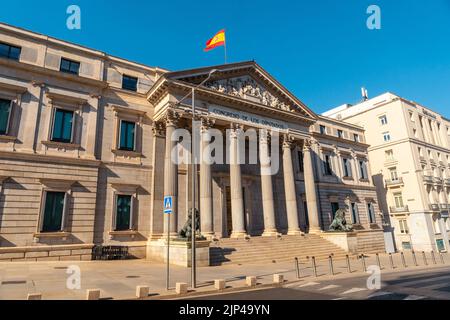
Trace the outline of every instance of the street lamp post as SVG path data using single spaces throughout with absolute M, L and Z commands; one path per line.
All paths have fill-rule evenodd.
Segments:
M 191 240 L 191 287 L 196 289 L 197 285 L 196 260 L 196 219 L 197 215 L 196 206 L 196 183 L 197 173 L 196 166 L 197 160 L 195 152 L 196 150 L 194 128 L 195 130 L 195 90 L 200 87 L 208 81 L 212 76 L 212 75 L 218 71 L 217 69 L 212 69 L 209 73 L 206 79 L 204 80 L 198 85 L 192 88 L 191 92 L 180 100 L 177 104 L 178 105 L 189 96 L 193 97 L 191 100 L 192 120 L 191 149 L 191 153 L 192 189 L 191 219 L 192 223 Z

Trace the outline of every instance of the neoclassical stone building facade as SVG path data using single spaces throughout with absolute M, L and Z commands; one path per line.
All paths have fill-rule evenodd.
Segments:
M 0 37 L 0 260 L 25 259 L 90 259 L 93 245 L 126 245 L 135 257 L 145 257 L 147 245 L 162 238 L 167 230 L 163 210 L 163 195 L 173 195 L 175 207 L 170 226 L 173 237 L 185 224 L 190 203 L 191 169 L 187 164 L 172 161 L 172 149 L 179 148 L 178 156 L 186 152 L 172 136 L 177 129 L 191 130 L 191 95 L 182 100 L 195 86 L 195 102 L 203 146 L 209 145 L 209 128 L 223 135 L 223 157 L 234 160 L 243 147 L 248 158 L 256 144 L 256 163 L 201 163 L 197 166 L 198 192 L 202 234 L 211 237 L 275 236 L 279 234 L 322 233 L 330 224 L 337 209 L 344 208 L 355 226 L 359 249 L 379 251 L 384 249 L 382 222 L 370 171 L 363 129 L 357 126 L 318 116 L 255 62 L 245 62 L 177 72 L 142 65 L 49 37 L 1 24 Z M 266 164 L 258 160 L 269 153 L 279 155 L 279 166 L 274 175 L 260 175 Z M 242 140 L 240 135 L 250 130 L 257 133 Z M 271 136 L 261 135 L 264 131 L 274 132 Z M 204 85 L 198 86 L 211 75 L 213 69 L 214 73 Z

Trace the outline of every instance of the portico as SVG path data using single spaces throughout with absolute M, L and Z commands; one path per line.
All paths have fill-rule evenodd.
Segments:
M 213 155 L 214 161 L 208 161 L 202 156 L 197 166 L 199 186 L 198 199 L 201 221 L 201 233 L 208 238 L 219 237 L 243 238 L 249 236 L 276 236 L 280 234 L 298 235 L 305 231 L 316 232 L 321 230 L 318 206 L 313 153 L 311 149 L 313 141 L 308 128 L 317 120 L 312 112 L 255 64 L 251 64 L 245 68 L 220 69 L 218 75 L 203 87 L 198 89 L 196 107 L 199 111 L 195 116 L 200 122 L 200 154 Z M 184 187 L 190 187 L 188 169 L 185 164 L 176 163 L 172 152 L 182 140 L 174 141 L 173 134 L 176 129 L 188 130 L 192 137 L 192 129 L 189 124 L 193 116 L 185 105 L 176 103 L 180 96 L 209 73 L 207 68 L 193 75 L 189 72 L 168 74 L 159 91 L 150 92 L 149 100 L 166 96 L 155 116 L 155 125 L 165 127 L 165 151 L 163 188 L 165 195 L 173 195 L 177 208 L 174 212 L 171 227 L 171 235 L 176 237 L 176 232 L 186 221 L 186 210 L 190 205 L 190 193 Z M 302 151 L 303 159 L 296 159 L 304 164 L 304 185 L 296 184 L 293 151 Z M 303 221 L 306 213 L 304 206 L 300 206 L 302 195 L 306 193 L 307 221 Z M 217 155 L 217 146 L 222 146 L 221 157 Z M 309 228 L 302 228 L 309 222 Z

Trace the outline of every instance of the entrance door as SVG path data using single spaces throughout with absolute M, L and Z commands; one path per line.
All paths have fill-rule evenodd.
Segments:
M 226 227 L 227 235 L 230 236 L 232 232 L 232 215 L 231 196 L 231 188 L 232 187 L 228 186 L 226 188 Z

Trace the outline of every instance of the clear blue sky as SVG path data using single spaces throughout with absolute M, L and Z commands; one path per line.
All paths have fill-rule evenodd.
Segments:
M 427 106 L 450 118 L 450 0 L 382 0 L 248 1 L 243 0 L 205 1 L 143 1 L 93 0 L 17 1 L 2 1 L 0 5 L 0 21 L 98 49 L 118 56 L 150 65 L 176 70 L 224 63 L 222 47 L 206 54 L 202 50 L 205 42 L 223 27 L 227 29 L 229 62 L 255 60 L 317 113 L 344 103 L 353 103 L 360 100 L 360 86 L 366 86 L 371 96 L 390 91 Z M 66 28 L 66 7 L 71 4 L 80 5 L 82 12 L 82 30 L 72 32 Z M 382 29 L 372 31 L 366 28 L 366 8 L 372 4 L 380 5 L 382 15 Z

